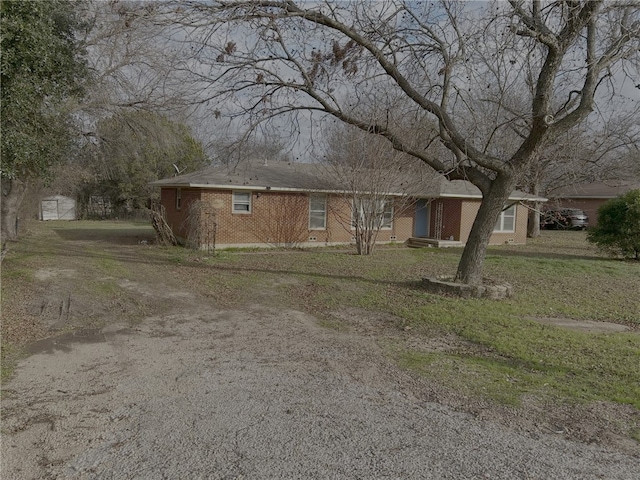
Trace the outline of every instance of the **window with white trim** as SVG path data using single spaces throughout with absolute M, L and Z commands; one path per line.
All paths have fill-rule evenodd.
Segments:
M 511 233 L 515 232 L 516 204 L 513 204 L 503 209 L 499 216 L 495 227 L 493 232 L 506 232 Z
M 175 206 L 176 210 L 180 210 L 181 208 L 181 188 L 177 188 L 176 191 Z
M 309 198 L 309 230 L 322 230 L 326 229 L 326 215 L 327 195 L 311 195 Z
M 393 216 L 394 212 L 393 207 L 393 201 L 385 201 L 383 207 L 382 221 L 381 228 L 384 229 L 391 229 L 393 225 Z
M 252 195 L 251 192 L 237 191 L 233 191 L 232 209 L 232 213 L 239 213 L 246 214 L 251 213 L 251 199 Z
M 359 221 L 362 227 L 370 229 L 391 229 L 393 225 L 393 202 L 384 200 L 376 200 L 368 198 L 355 198 L 352 204 L 352 229 L 356 229 L 356 222 Z

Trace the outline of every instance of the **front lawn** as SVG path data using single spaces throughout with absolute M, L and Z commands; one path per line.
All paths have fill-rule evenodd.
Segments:
M 275 307 L 295 308 L 313 313 L 326 328 L 351 329 L 335 312 L 357 312 L 365 322 L 377 323 L 381 313 L 396 320 L 389 325 L 397 335 L 380 335 L 379 342 L 397 364 L 456 391 L 515 406 L 527 396 L 557 402 L 610 401 L 640 407 L 640 265 L 636 263 L 602 258 L 586 241 L 586 232 L 547 231 L 527 245 L 491 247 L 486 260 L 486 277 L 513 284 L 516 296 L 508 301 L 466 300 L 429 295 L 420 288 L 421 277 L 454 273 L 461 250 L 453 249 L 380 248 L 373 256 L 361 257 L 345 250 L 221 252 L 215 257 L 177 247 L 167 248 L 144 244 L 151 230 L 121 223 L 74 222 L 63 224 L 39 224 L 31 235 L 13 246 L 2 267 L 3 329 L 3 353 L 14 353 L 29 342 L 50 334 L 36 317 L 20 306 L 30 297 L 35 269 L 73 261 L 74 270 L 82 273 L 75 286 L 68 289 L 76 295 L 91 294 L 93 302 L 107 305 L 94 311 L 117 312 L 133 323 L 161 307 L 145 303 L 118 285 L 117 279 L 159 286 L 167 278 L 215 303 L 219 308 L 238 308 L 258 302 Z M 620 333 L 586 333 L 539 323 L 534 319 L 551 317 L 612 322 L 628 326 L 631 331 Z M 436 339 L 447 338 L 447 348 L 428 348 Z M 94 278 L 102 279 L 99 288 L 90 289 Z M 100 316 L 91 317 L 92 326 L 100 325 Z M 413 342 L 397 340 L 409 337 Z

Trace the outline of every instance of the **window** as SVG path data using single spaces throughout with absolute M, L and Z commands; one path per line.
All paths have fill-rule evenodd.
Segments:
M 352 223 L 352 228 L 356 228 L 356 221 L 359 221 L 360 225 L 367 229 L 391 229 L 393 222 L 393 201 L 375 200 L 367 198 L 357 198 L 353 200 Z
M 309 202 L 309 229 L 326 229 L 326 195 L 311 195 Z
M 384 229 L 391 229 L 393 222 L 393 203 L 390 201 L 388 201 L 383 203 L 383 212 L 381 228 Z
M 181 206 L 181 188 L 177 188 L 176 191 L 175 206 L 176 210 L 180 210 Z
M 251 213 L 251 192 L 233 192 L 233 196 L 232 213 Z
M 515 225 L 516 205 L 512 204 L 504 209 L 501 212 L 494 229 L 495 232 L 515 232 Z

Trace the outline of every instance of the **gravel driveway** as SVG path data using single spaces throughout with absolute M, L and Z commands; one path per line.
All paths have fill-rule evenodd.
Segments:
M 516 432 L 491 421 L 481 419 L 417 398 L 407 386 L 406 374 L 396 369 L 381 353 L 379 344 L 366 335 L 321 328 L 315 318 L 304 313 L 264 307 L 259 302 L 237 310 L 221 310 L 201 300 L 174 292 L 181 304 L 162 315 L 147 318 L 133 327 L 124 323 L 41 341 L 32 348 L 32 355 L 22 361 L 3 394 L 2 478 L 11 479 L 294 479 L 385 479 L 637 479 L 640 471 L 640 457 L 568 441 L 558 434 Z M 143 286 L 127 285 L 144 293 Z

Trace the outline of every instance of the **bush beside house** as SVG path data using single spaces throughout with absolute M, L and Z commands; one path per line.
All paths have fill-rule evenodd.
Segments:
M 640 189 L 629 192 L 605 203 L 597 211 L 598 222 L 597 226 L 591 229 L 588 234 L 588 240 L 604 251 L 614 255 L 640 260 Z

